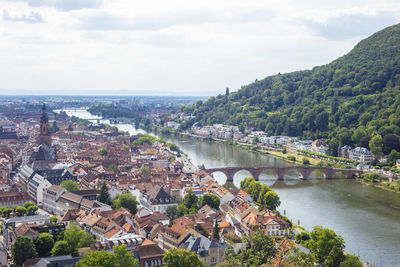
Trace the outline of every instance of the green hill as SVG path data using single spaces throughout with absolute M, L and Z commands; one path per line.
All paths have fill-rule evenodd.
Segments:
M 196 121 L 201 125 L 210 125 L 216 123 L 239 125 L 242 129 L 250 125 L 271 135 L 283 135 L 296 136 L 304 138 L 323 138 L 328 140 L 333 150 L 339 145 L 353 145 L 360 144 L 367 147 L 371 137 L 379 135 L 382 139 L 389 134 L 400 135 L 400 23 L 380 31 L 357 44 L 349 53 L 326 65 L 308 70 L 270 76 L 247 85 L 233 93 L 210 98 L 205 102 L 200 101 L 193 105 L 187 107 L 183 110 L 196 116 Z M 385 154 L 389 153 L 387 148 L 383 147 Z M 378 146 L 381 140 L 375 140 Z

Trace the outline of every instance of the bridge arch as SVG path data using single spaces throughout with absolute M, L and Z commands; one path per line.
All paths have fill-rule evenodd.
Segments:
M 254 177 L 252 178 L 256 179 L 250 170 L 249 170 L 245 168 L 241 168 L 243 169 L 238 169 L 233 176 L 233 184 L 237 187 L 239 188 L 240 186 L 240 182 L 246 178 L 249 177 Z M 257 179 L 258 181 L 258 176 Z
M 308 172 L 300 169 L 294 168 L 285 168 L 286 171 L 283 176 L 283 180 L 290 180 L 297 179 L 295 180 L 302 179 L 308 176 Z
M 268 185 L 268 186 L 272 186 L 274 184 L 278 181 L 277 176 L 277 175 L 274 169 L 268 168 L 264 169 L 263 169 L 259 176 L 259 181 Z
M 212 177 L 216 180 L 219 185 L 224 185 L 228 180 L 228 178 L 226 174 L 222 171 L 216 170 L 218 171 L 215 171 L 211 173 L 210 173 Z

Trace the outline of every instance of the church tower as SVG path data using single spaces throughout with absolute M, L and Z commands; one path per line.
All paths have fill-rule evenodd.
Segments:
M 45 104 L 43 104 L 42 111 L 42 115 L 40 119 L 40 132 L 38 140 L 39 145 L 40 144 L 45 144 L 50 147 L 51 145 L 51 137 L 49 129 L 48 118 L 48 114 L 47 116 Z

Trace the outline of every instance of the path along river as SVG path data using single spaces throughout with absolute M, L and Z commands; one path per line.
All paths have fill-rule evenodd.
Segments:
M 390 192 L 362 184 L 352 180 L 325 180 L 321 179 L 307 180 L 296 180 L 299 176 L 296 172 L 287 174 L 285 181 L 275 182 L 274 173 L 265 173 L 261 175 L 260 180 L 266 183 L 279 194 L 282 203 L 279 209 L 281 213 L 285 213 L 292 220 L 310 231 L 314 225 L 321 225 L 332 229 L 343 237 L 346 243 L 346 251 L 359 256 L 364 260 L 376 266 L 400 266 L 400 194 Z M 162 136 L 168 141 L 176 143 L 189 157 L 195 165 L 204 164 L 206 168 L 233 166 L 286 166 L 286 162 L 280 159 L 266 155 L 245 151 L 222 144 L 205 142 L 185 137 Z M 67 114 L 87 119 L 93 118 L 87 111 L 70 111 L 66 110 Z M 119 129 L 135 134 L 142 131 L 138 131 L 130 124 L 115 124 Z M 242 171 L 234 176 L 234 185 L 239 185 L 240 181 L 250 174 Z M 223 183 L 225 179 L 224 175 L 216 173 L 215 177 L 219 183 Z M 322 178 L 322 174 L 312 173 L 313 178 Z

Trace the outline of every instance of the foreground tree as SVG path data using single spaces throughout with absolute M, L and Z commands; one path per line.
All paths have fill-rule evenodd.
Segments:
M 77 250 L 77 248 L 87 247 L 94 243 L 95 243 L 95 241 L 93 237 L 89 234 L 75 225 L 73 225 L 73 226 L 64 231 L 64 236 L 63 240 L 66 241 L 69 247 L 71 255 L 76 256 L 78 255 Z
M 70 249 L 68 243 L 66 241 L 60 240 L 55 243 L 51 251 L 51 256 L 57 256 L 66 255 L 70 254 Z
M 164 256 L 163 260 L 166 267 L 185 267 L 189 266 L 194 267 L 203 267 L 204 265 L 198 256 L 195 252 L 191 252 L 187 250 L 181 249 L 171 248 Z
M 357 256 L 349 254 L 347 254 L 346 253 L 345 258 L 340 264 L 339 267 L 362 267 L 363 265 L 362 263 Z
M 109 267 L 113 266 L 118 267 L 139 267 L 138 259 L 134 259 L 133 254 L 126 249 L 126 245 L 114 246 L 114 253 L 109 252 L 105 251 L 93 251 L 85 254 L 83 258 L 77 262 L 76 267 Z
M 36 255 L 36 250 L 33 242 L 30 238 L 23 236 L 18 236 L 15 242 L 12 247 L 12 252 L 13 262 L 15 266 L 19 267 L 23 265 L 24 261 L 31 258 L 35 258 L 37 254 Z
M 239 255 L 240 261 L 246 266 L 259 266 L 268 263 L 275 254 L 276 253 L 276 249 L 274 245 L 274 242 L 270 236 L 266 235 L 263 229 L 259 229 L 259 230 L 251 232 L 249 235 L 244 237 L 245 245 L 243 251 Z
M 118 195 L 112 199 L 112 207 L 114 210 L 118 209 L 122 207 L 127 208 L 131 213 L 133 215 L 137 213 L 137 205 L 139 204 L 136 199 L 136 197 L 129 193 L 125 193 L 127 194 Z
M 49 233 L 41 233 L 38 237 L 35 242 L 36 252 L 37 250 L 38 257 L 46 257 L 50 256 L 51 252 L 52 249 L 54 245 L 54 241 L 53 236 Z
M 79 183 L 76 182 L 72 180 L 66 180 L 64 181 L 59 185 L 64 188 L 68 191 L 76 191 L 80 189 L 80 187 Z
M 327 257 L 325 262 L 325 266 L 328 267 L 334 267 L 339 266 L 342 261 L 343 261 L 345 257 L 342 249 L 336 246 L 334 246 Z
M 334 231 L 327 228 L 323 228 L 322 226 L 315 226 L 313 230 L 310 234 L 311 239 L 307 242 L 307 246 L 311 251 L 315 258 L 319 263 L 325 263 L 325 262 L 333 249 L 336 250 L 332 254 L 332 258 L 338 254 L 337 250 L 343 250 L 345 246 L 344 247 L 344 242 L 343 238 L 335 233 Z

